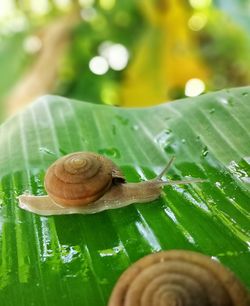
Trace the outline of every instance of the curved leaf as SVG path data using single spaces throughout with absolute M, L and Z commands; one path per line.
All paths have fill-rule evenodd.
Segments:
M 195 250 L 213 257 L 232 269 L 246 285 L 250 285 L 249 271 L 246 267 L 249 263 L 249 183 L 250 155 L 249 151 L 250 121 L 249 88 L 240 88 L 207 94 L 193 99 L 185 99 L 151 108 L 137 109 L 125 109 L 85 103 L 54 96 L 43 97 L 20 113 L 3 124 L 0 129 L 0 196 L 1 206 L 0 249 L 1 253 L 0 272 L 0 305 L 84 305 L 99 306 L 106 305 L 113 286 L 120 274 L 133 262 L 147 254 L 162 250 L 175 249 Z M 67 153 L 80 150 L 94 151 L 109 156 L 121 167 L 129 181 L 138 181 L 154 177 L 172 156 L 176 155 L 176 162 L 167 175 L 169 179 L 179 179 L 187 176 L 207 178 L 207 183 L 165 187 L 161 198 L 151 203 L 134 205 L 93 215 L 74 215 L 43 217 L 21 210 L 15 198 L 26 190 L 39 195 L 44 194 L 43 179 L 46 167 L 59 157 Z

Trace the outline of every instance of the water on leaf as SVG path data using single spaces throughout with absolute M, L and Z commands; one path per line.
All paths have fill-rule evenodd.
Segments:
M 109 148 L 105 148 L 98 150 L 98 154 L 99 152 L 100 154 L 108 156 L 108 157 L 119 158 L 121 157 L 121 153 L 120 152 L 117 148 L 112 148 L 113 147 Z
M 60 153 L 63 155 L 63 156 L 68 154 L 69 153 L 65 150 L 61 148 L 59 148 Z
M 48 154 L 51 155 L 56 156 L 56 153 L 49 149 L 45 147 L 40 147 L 39 150 L 41 152 L 44 154 Z
M 124 249 L 123 245 L 119 245 L 117 246 L 112 248 L 101 250 L 98 251 L 98 252 L 101 257 L 112 256 L 116 256 L 119 252 L 124 251 Z
M 235 161 L 231 161 L 228 166 L 228 168 L 231 172 L 234 175 L 238 178 L 244 181 L 248 182 L 249 178 L 249 173 L 242 167 L 241 166 L 241 165 L 236 163 Z
M 204 146 L 202 150 L 201 156 L 204 157 L 206 157 L 208 153 L 209 153 L 208 148 L 207 146 Z
M 132 126 L 132 129 L 136 131 L 139 129 L 139 126 L 135 124 L 135 125 Z
M 219 100 L 219 102 L 225 105 L 228 105 L 229 103 L 228 99 L 224 98 L 226 97 L 221 97 L 217 100 Z
M 164 148 L 165 147 L 170 143 L 170 140 L 172 136 L 171 133 L 173 132 L 169 129 L 166 129 L 156 136 L 155 140 L 160 146 Z
M 115 115 L 116 119 L 118 119 L 121 124 L 127 126 L 129 123 L 129 119 L 120 115 L 116 115 L 116 117 Z

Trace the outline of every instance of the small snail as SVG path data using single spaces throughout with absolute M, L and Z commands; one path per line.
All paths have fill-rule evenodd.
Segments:
M 24 209 L 42 215 L 69 214 L 77 213 L 84 214 L 89 214 L 98 212 L 109 209 L 119 208 L 134 203 L 141 203 L 153 201 L 160 196 L 162 186 L 176 184 L 186 184 L 205 181 L 201 179 L 197 179 L 174 181 L 163 181 L 162 177 L 170 167 L 174 159 L 173 157 L 160 174 L 155 178 L 150 180 L 137 183 L 127 183 L 120 169 L 109 159 L 96 153 L 86 152 L 75 152 L 67 155 L 59 159 L 48 168 L 45 177 L 45 188 L 48 194 L 47 196 L 34 196 L 26 194 L 19 196 L 19 206 Z
M 120 277 L 113 290 L 109 300 L 108 306 L 250 306 L 249 294 L 246 288 L 240 282 L 233 273 L 219 263 L 202 254 L 189 251 L 175 250 L 165 251 L 149 255 L 139 260 L 128 268 Z

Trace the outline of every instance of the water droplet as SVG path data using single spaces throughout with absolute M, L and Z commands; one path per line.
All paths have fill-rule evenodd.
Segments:
M 209 152 L 207 146 L 204 146 L 202 150 L 202 154 L 200 154 L 204 157 L 206 157 Z
M 98 150 L 98 153 L 111 157 L 116 158 L 120 158 L 121 156 L 121 155 L 118 149 L 114 148 L 106 148 Z
M 99 282 L 101 285 L 107 285 L 109 283 L 108 280 L 109 279 L 104 278 L 102 279 L 100 279 Z
M 168 145 L 164 147 L 165 152 L 169 153 L 170 154 L 175 154 L 177 149 L 177 146 L 174 144 L 170 144 L 172 145 Z
M 210 115 L 211 114 L 215 113 L 215 109 L 213 108 L 209 110 Z
M 80 248 L 81 247 L 77 246 L 61 245 L 60 256 L 63 263 L 69 263 L 78 258 L 80 253 Z
M 88 144 L 88 140 L 86 138 L 82 137 L 81 136 L 81 140 L 84 144 Z
M 221 97 L 220 99 L 219 97 L 219 102 L 220 102 L 225 105 L 228 105 L 228 101 L 225 97 Z
M 128 125 L 129 123 L 129 119 L 125 117 L 123 117 L 119 115 L 117 115 L 116 118 L 124 125 Z
M 162 147 L 164 147 L 168 145 L 169 143 L 169 141 L 171 137 L 171 132 L 173 132 L 169 129 L 167 129 L 163 131 L 156 136 L 156 139 L 155 139 L 158 144 Z
M 112 248 L 101 250 L 98 251 L 101 257 L 111 256 L 115 256 L 120 252 L 124 250 L 124 249 L 123 245 L 117 245 L 119 246 L 114 246 L 116 247 Z
M 241 168 L 241 166 L 234 161 L 231 161 L 228 166 L 228 168 L 233 175 L 245 182 L 248 183 L 250 182 L 249 176 L 245 169 Z
M 52 151 L 45 147 L 41 147 L 40 146 L 39 151 L 45 154 L 47 154 L 51 155 L 56 156 L 56 153 Z
M 250 177 L 242 177 L 242 181 L 246 183 L 250 184 Z
M 182 138 L 184 139 L 181 139 L 182 144 L 183 143 L 186 143 L 186 139 Z
M 216 183 L 215 181 L 215 186 L 220 189 L 221 189 L 221 183 L 217 181 Z
M 60 148 L 59 149 L 60 153 L 63 155 L 67 155 L 69 153 L 64 150 L 65 149 Z
M 137 131 L 139 128 L 139 126 L 137 125 L 133 125 L 132 128 L 133 130 Z
M 219 100 L 218 98 L 219 102 L 225 105 L 228 105 L 233 106 L 234 104 L 234 100 L 232 96 L 230 95 L 231 96 L 227 95 L 229 96 L 219 97 Z M 230 94 L 229 91 L 228 93 Z
M 39 195 L 43 195 L 44 193 L 44 178 L 43 176 L 33 175 L 31 176 L 32 186 L 36 191 L 36 194 Z

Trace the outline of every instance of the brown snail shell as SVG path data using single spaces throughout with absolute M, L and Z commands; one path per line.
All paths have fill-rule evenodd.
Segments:
M 88 152 L 77 152 L 65 156 L 58 160 L 49 167 L 46 173 L 45 180 L 45 188 L 49 196 L 57 203 L 62 206 L 82 206 L 95 201 L 103 196 L 106 191 L 110 188 L 115 179 L 124 182 L 123 174 L 121 172 L 112 161 L 100 155 Z
M 178 250 L 171 251 L 165 251 L 149 255 L 139 260 L 127 269 L 120 277 L 114 288 L 109 301 L 108 306 L 250 306 L 249 293 L 232 272 L 217 262 L 204 255 L 195 252 Z
M 42 215 L 72 214 L 76 213 L 83 214 L 89 214 L 98 212 L 109 209 L 114 209 L 126 206 L 133 203 L 143 203 L 153 201 L 159 197 L 163 186 L 167 185 L 196 183 L 205 181 L 201 179 L 194 179 L 175 181 L 163 181 L 162 178 L 173 162 L 173 157 L 159 175 L 153 179 L 137 183 L 127 183 L 121 171 L 110 159 L 92 152 L 75 152 L 67 155 L 59 159 L 48 168 L 45 177 L 45 188 L 48 194 L 45 196 L 36 196 L 24 194 L 19 197 L 19 207 L 34 213 Z

